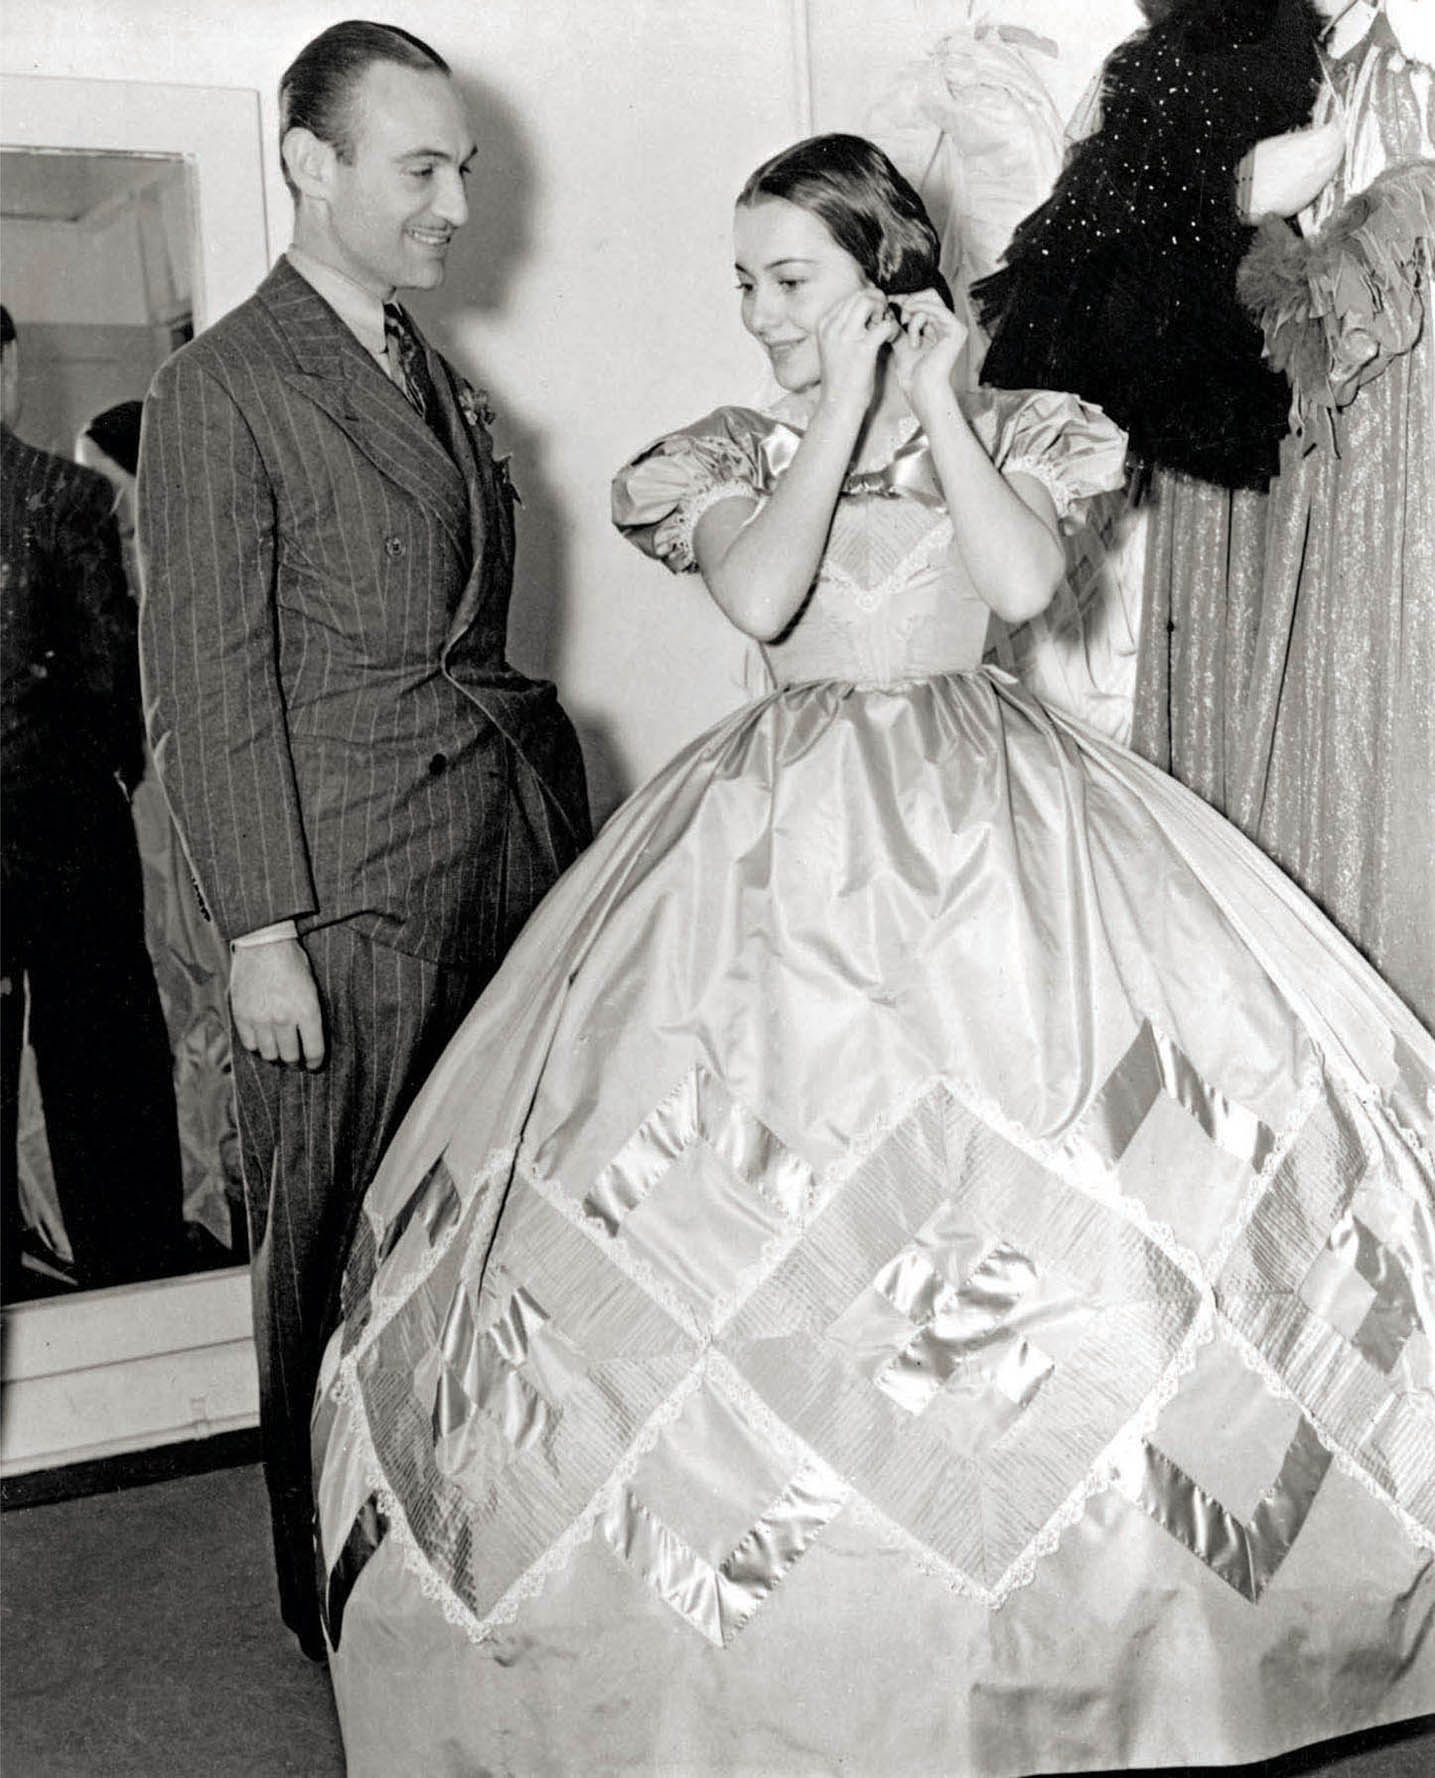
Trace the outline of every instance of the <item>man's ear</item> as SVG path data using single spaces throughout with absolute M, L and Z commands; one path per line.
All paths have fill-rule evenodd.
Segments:
M 334 148 L 305 127 L 295 126 L 287 131 L 281 144 L 281 153 L 285 167 L 294 185 L 302 195 L 323 201 L 329 197 L 336 156 Z

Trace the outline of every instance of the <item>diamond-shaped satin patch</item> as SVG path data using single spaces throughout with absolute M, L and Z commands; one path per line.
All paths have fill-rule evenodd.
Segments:
M 1375 1201 L 1366 1209 L 1371 1169 L 1360 1104 L 1329 1080 L 1326 1091 L 1264 1194 L 1216 1284 L 1222 1318 L 1276 1376 L 1327 1437 L 1390 1501 L 1435 1535 L 1435 1421 L 1427 1385 L 1429 1337 L 1411 1281 L 1435 1232 L 1431 1211 L 1414 1198 L 1403 1206 L 1409 1227 L 1400 1235 L 1394 1218 L 1384 1234 L 1374 1227 L 1392 1208 Z
M 880 1268 L 871 1285 L 831 1327 L 828 1337 L 851 1352 L 854 1365 L 899 1406 L 915 1416 L 937 1407 L 957 1443 L 969 1450 L 999 1435 L 1030 1402 L 1054 1367 L 1054 1360 L 1021 1332 L 1023 1318 L 1032 1315 L 1040 1296 L 1035 1264 L 1002 1240 L 989 1241 L 964 1268 L 974 1244 L 958 1219 L 938 1214 L 924 1234 L 924 1245 L 911 1247 Z M 943 1223 L 952 1222 L 950 1247 L 942 1247 Z
M 830 1200 L 767 1281 L 754 1291 L 721 1341 L 720 1351 L 773 1413 L 876 1508 L 958 1571 L 977 1591 L 996 1590 L 1158 1384 L 1192 1327 L 1201 1296 L 1194 1282 L 1132 1222 L 1023 1152 L 939 1087 L 911 1112 Z
M 1369 1361 L 1386 1374 L 1393 1371 L 1419 1322 L 1418 1310 L 1407 1272 L 1396 1255 L 1351 1210 L 1335 1222 L 1324 1248 L 1302 1282 L 1300 1294 L 1307 1305 L 1337 1328 Z
M 702 1065 L 697 1065 L 644 1121 L 597 1176 L 583 1200 L 583 1211 L 634 1255 L 649 1277 L 701 1321 L 710 1319 L 759 1260 L 768 1244 L 792 1228 L 814 1189 L 811 1169 Z
M 617 1556 L 638 1574 L 654 1594 L 715 1646 L 725 1647 L 791 1573 L 847 1499 L 850 1489 L 830 1468 L 778 1432 L 756 1427 L 742 1406 L 708 1378 L 638 1468 L 633 1481 L 608 1499 L 597 1529 Z M 701 1477 L 701 1487 L 683 1486 L 692 1475 Z
M 1199 1352 L 1197 1363 L 1161 1416 L 1152 1435 L 1125 1449 L 1116 1476 L 1116 1487 L 1230 1587 L 1254 1604 L 1274 1581 L 1297 1541 L 1328 1473 L 1332 1457 L 1298 1407 L 1273 1393 L 1228 1340 L 1219 1336 Z
M 1115 1171 L 1122 1191 L 1141 1202 L 1153 1218 L 1169 1226 L 1192 1252 L 1206 1258 L 1218 1247 L 1246 1197 L 1252 1178 L 1275 1151 L 1277 1135 L 1261 1118 L 1206 1079 L 1187 1055 L 1147 1020 L 1101 1084 L 1063 1147 L 1065 1156 L 1075 1170 Z
M 564 1397 L 583 1373 L 583 1361 L 570 1342 L 552 1325 L 546 1312 L 527 1290 L 520 1286 L 512 1292 L 495 1322 L 476 1332 L 471 1292 L 465 1291 L 456 1297 L 441 1339 L 441 1367 L 435 1392 L 432 1421 L 435 1450 L 441 1467 L 457 1471 L 468 1459 L 472 1445 L 471 1430 L 476 1417 L 484 1416 L 516 1453 L 535 1443 L 555 1421 Z

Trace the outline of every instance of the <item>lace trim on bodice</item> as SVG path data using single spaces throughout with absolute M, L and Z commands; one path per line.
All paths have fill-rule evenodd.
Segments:
M 1051 496 L 1058 520 L 1064 522 L 1072 512 L 1076 497 L 1066 480 L 1044 459 L 1035 455 L 1021 456 L 1012 455 L 1002 465 L 1003 476 L 1019 473 L 1039 481 Z
M 696 524 L 709 509 L 728 499 L 737 497 L 761 504 L 764 497 L 746 480 L 729 479 L 717 483 L 683 500 L 655 530 L 654 543 L 659 553 L 676 571 L 686 571 L 696 566 L 693 541 Z
M 866 615 L 871 615 L 911 582 L 915 575 L 945 555 L 952 545 L 953 531 L 950 519 L 918 509 L 922 517 L 932 520 L 889 568 L 873 579 L 863 576 L 854 564 L 845 567 L 838 556 L 846 552 L 850 561 L 855 552 L 851 538 L 842 536 L 850 527 L 835 522 L 832 540 L 818 574 L 818 583 L 829 585 Z M 873 555 L 870 534 L 862 540 L 867 549 L 864 565 L 870 573 Z M 863 509 L 874 503 L 864 500 Z
M 796 623 L 780 641 L 765 645 L 763 652 L 775 684 L 834 678 L 865 688 L 889 688 L 942 672 L 964 670 L 980 662 L 989 613 L 973 593 L 954 546 L 952 524 L 945 511 L 892 496 L 849 496 L 838 502 L 824 558 L 811 595 Z

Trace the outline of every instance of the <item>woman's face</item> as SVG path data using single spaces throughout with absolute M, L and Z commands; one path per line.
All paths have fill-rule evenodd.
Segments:
M 836 302 L 866 287 L 868 281 L 857 261 L 837 243 L 823 222 L 813 214 L 783 199 L 764 199 L 754 205 L 737 207 L 734 226 L 735 258 L 743 324 L 767 350 L 775 379 L 782 388 L 798 394 L 820 385 L 821 367 L 816 334 L 817 322 Z

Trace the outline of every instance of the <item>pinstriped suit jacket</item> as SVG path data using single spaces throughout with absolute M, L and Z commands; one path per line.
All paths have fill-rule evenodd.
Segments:
M 512 493 L 495 465 L 489 433 L 444 360 L 429 351 L 447 449 L 317 292 L 283 259 L 252 298 L 174 356 L 159 372 L 146 405 L 139 482 L 139 529 L 144 585 L 140 630 L 146 715 L 156 763 L 200 882 L 226 938 L 292 915 L 301 929 L 349 918 L 395 949 L 438 962 L 495 963 L 519 922 L 590 835 L 581 753 L 551 686 L 521 676 L 503 657 L 513 561 Z
M 116 772 L 132 788 L 145 765 L 134 641 L 135 620 L 113 514 L 114 491 L 102 476 L 26 443 L 0 425 L 0 740 L 6 789 L 46 796 L 61 787 L 90 796 Z M 25 835 L 11 831 L 6 840 L 21 841 Z

